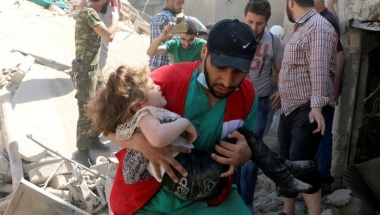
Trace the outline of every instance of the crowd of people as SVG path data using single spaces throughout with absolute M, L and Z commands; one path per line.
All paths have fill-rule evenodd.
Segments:
M 332 128 L 334 108 L 338 104 L 345 62 L 344 51 L 339 39 L 340 35 L 332 0 L 325 4 L 324 0 L 286 0 L 286 13 L 290 22 L 294 23 L 294 29 L 288 41 L 283 41 L 285 30 L 279 25 L 267 26 L 271 15 L 271 6 L 268 0 L 248 0 L 242 11 L 245 20 L 225 19 L 204 26 L 196 17 L 184 16 L 179 20 L 175 18 L 184 11 L 185 0 L 167 0 L 165 8 L 150 20 L 151 39 L 147 53 L 150 57 L 149 66 L 134 69 L 122 64 L 104 83 L 102 71 L 106 62 L 108 43 L 115 37 L 117 21 L 121 12 L 120 1 L 111 0 L 82 0 L 83 9 L 77 14 L 75 34 L 76 57 L 73 61 L 71 76 L 76 84 L 79 115 L 77 126 L 77 149 L 72 158 L 84 165 L 89 166 L 88 148 L 109 149 L 98 140 L 101 133 L 123 149 L 116 153 L 119 162 L 110 197 L 110 205 L 114 214 L 251 214 L 257 177 L 259 167 L 275 183 L 284 200 L 283 209 L 278 214 L 295 215 L 295 198 L 302 193 L 310 215 L 321 214 L 321 185 L 333 183 L 334 179 L 331 174 Z M 270 110 L 281 110 L 278 132 L 279 153 L 272 152 L 262 140 Z

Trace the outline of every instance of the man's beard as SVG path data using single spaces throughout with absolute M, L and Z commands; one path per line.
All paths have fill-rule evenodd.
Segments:
M 295 23 L 294 19 L 292 17 L 292 13 L 288 5 L 288 0 L 287 1 L 286 11 L 288 19 L 291 23 Z
M 233 89 L 230 93 L 221 95 L 216 92 L 213 88 L 214 85 L 215 86 L 220 85 L 222 84 L 213 85 L 213 86 L 210 83 L 209 79 L 209 75 L 206 68 L 206 64 L 203 69 L 204 70 L 203 72 L 205 76 L 206 84 L 207 82 L 208 89 L 213 96 L 219 99 L 223 99 L 228 97 L 231 93 L 235 92 L 235 90 L 239 87 L 233 87 L 234 91 Z M 206 61 L 207 57 L 208 56 L 209 56 L 208 52 L 207 55 L 204 61 Z M 240 82 L 239 85 L 237 86 L 240 86 Z M 242 82 L 244 80 L 243 78 Z
M 260 39 L 261 39 L 263 35 L 265 30 L 262 31 L 262 32 L 257 35 L 255 35 L 256 41 L 260 41 Z
M 177 15 L 182 12 L 182 8 L 181 11 L 178 11 L 174 6 L 174 2 L 173 0 L 170 10 L 172 14 Z

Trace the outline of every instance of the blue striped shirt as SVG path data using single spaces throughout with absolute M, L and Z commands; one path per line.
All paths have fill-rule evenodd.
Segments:
M 151 19 L 150 24 L 150 34 L 151 32 L 150 43 L 151 43 L 161 34 L 164 29 L 165 26 L 170 22 L 175 22 L 175 15 L 174 15 L 170 12 L 166 10 L 163 10 Z M 161 55 L 151 56 L 150 59 L 149 65 L 151 66 L 160 67 L 164 65 L 168 65 L 170 62 L 168 54 L 165 54 Z M 161 45 L 166 41 L 161 41 L 160 45 Z
M 338 37 L 334 29 L 328 21 L 317 13 L 315 9 L 311 9 L 298 20 L 295 24 L 293 33 L 285 47 L 281 70 L 279 76 L 279 91 L 281 99 L 282 110 L 285 115 L 289 114 L 301 105 L 309 101 L 311 107 L 323 107 L 327 105 L 334 106 L 333 82 L 333 78 L 330 74 L 330 71 L 335 71 L 336 65 L 336 50 Z

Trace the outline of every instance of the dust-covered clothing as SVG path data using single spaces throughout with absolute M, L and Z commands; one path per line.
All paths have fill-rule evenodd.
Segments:
M 90 8 L 85 8 L 79 12 L 77 16 L 75 30 L 75 45 L 76 49 L 75 54 L 76 58 L 80 64 L 85 65 L 93 65 L 98 64 L 99 60 L 99 51 L 101 38 L 93 29 L 93 27 L 100 24 L 101 22 L 100 18 L 98 14 L 94 9 Z
M 102 78 L 99 74 L 99 70 L 98 65 L 99 59 L 100 37 L 93 29 L 94 26 L 99 25 L 101 21 L 97 12 L 91 8 L 85 8 L 79 12 L 76 20 L 75 33 L 75 45 L 76 49 L 75 53 L 76 57 L 72 63 L 72 68 L 71 77 L 75 80 L 77 92 L 75 96 L 77 99 L 79 114 L 77 125 L 77 143 L 76 143 L 78 150 L 88 150 L 88 138 L 96 138 L 99 136 L 99 132 L 97 132 L 91 128 L 91 122 L 85 114 L 84 105 L 86 105 L 89 98 L 94 95 L 95 91 L 103 82 Z

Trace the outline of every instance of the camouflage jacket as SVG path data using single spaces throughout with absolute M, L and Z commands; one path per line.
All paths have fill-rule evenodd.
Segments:
M 94 9 L 90 8 L 85 8 L 80 11 L 78 15 L 76 20 L 75 33 L 76 61 L 80 64 L 93 65 L 99 63 L 99 51 L 101 38 L 93 29 L 94 26 L 99 25 L 101 21 L 99 15 Z

